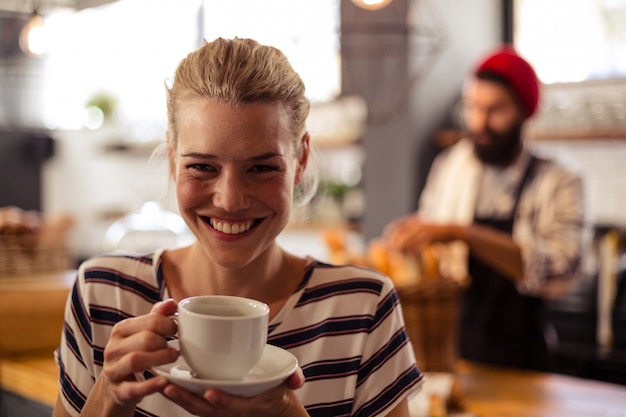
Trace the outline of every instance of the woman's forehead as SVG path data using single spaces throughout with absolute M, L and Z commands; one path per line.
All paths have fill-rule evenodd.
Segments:
M 205 100 L 186 103 L 180 108 L 178 126 L 178 144 L 179 152 L 224 152 L 230 150 L 247 153 L 270 152 L 285 153 L 285 149 L 293 143 L 288 114 L 280 103 L 262 102 L 251 103 L 240 107 L 234 107 L 229 104 Z
M 191 127 L 197 126 L 226 129 L 243 129 L 253 126 L 262 131 L 288 129 L 290 124 L 290 117 L 285 105 L 278 102 L 257 101 L 241 105 L 237 105 L 210 99 L 192 99 L 181 102 L 177 114 L 178 126 Z

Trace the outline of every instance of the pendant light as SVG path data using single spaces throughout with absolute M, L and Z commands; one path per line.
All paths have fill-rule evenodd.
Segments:
M 363 9 L 368 10 L 379 10 L 389 5 L 393 0 L 351 0 L 355 5 Z
M 19 44 L 22 51 L 26 54 L 32 56 L 41 56 L 46 50 L 46 36 L 44 28 L 44 20 L 42 14 L 41 16 L 36 9 L 32 14 L 28 22 L 25 24 L 20 33 Z

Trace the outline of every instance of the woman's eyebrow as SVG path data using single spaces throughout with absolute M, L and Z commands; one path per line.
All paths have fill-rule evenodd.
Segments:
M 184 153 L 180 155 L 181 157 L 196 158 L 201 158 L 205 159 L 216 158 L 216 156 L 212 154 L 206 154 L 198 152 L 191 152 L 187 153 Z
M 270 152 L 252 157 L 248 160 L 255 161 L 265 160 L 277 157 L 282 157 L 282 154 L 275 152 Z
M 207 159 L 218 159 L 217 155 L 212 154 L 208 154 L 197 152 L 190 152 L 179 155 L 182 157 L 190 158 Z M 268 152 L 263 154 L 257 155 L 247 158 L 248 160 L 253 161 L 259 161 L 284 156 L 280 153 L 276 152 Z

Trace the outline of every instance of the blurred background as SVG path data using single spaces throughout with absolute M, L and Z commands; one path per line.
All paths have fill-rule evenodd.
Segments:
M 181 245 L 191 239 L 177 217 L 164 158 L 159 150 L 166 128 L 165 87 L 179 61 L 204 40 L 220 37 L 250 37 L 282 49 L 303 78 L 313 105 L 309 125 L 321 174 L 320 190 L 310 206 L 296 209 L 291 225 L 279 239 L 291 250 L 329 259 L 331 255 L 321 230 L 342 230 L 356 248 L 379 235 L 389 220 L 414 210 L 433 157 L 461 135 L 457 106 L 464 77 L 477 59 L 502 42 L 512 43 L 535 67 L 544 87 L 540 111 L 526 134 L 529 142 L 540 153 L 560 160 L 584 177 L 590 239 L 584 278 L 572 295 L 553 303 L 550 313 L 562 343 L 555 355 L 555 368 L 562 372 L 626 384 L 626 244 L 626 163 L 626 0 L 394 0 L 380 10 L 368 10 L 357 0 L 0 0 L 0 206 L 12 205 L 39 213 L 43 218 L 69 220 L 72 225 L 57 235 L 72 267 L 91 255 L 116 249 L 141 250 L 157 245 Z

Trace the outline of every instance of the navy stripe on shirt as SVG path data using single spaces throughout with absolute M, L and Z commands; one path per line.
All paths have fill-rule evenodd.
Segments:
M 70 350 L 82 365 L 86 365 L 80 353 L 79 347 L 71 328 L 65 322 L 64 324 L 63 331 L 65 336 L 66 344 Z
M 391 384 L 384 389 L 380 394 L 354 412 L 354 417 L 368 417 L 374 415 L 382 409 L 385 405 L 390 404 L 397 400 L 407 389 L 420 383 L 424 376 L 415 368 L 410 368 L 400 376 Z
M 399 329 L 387 343 L 366 361 L 362 364 L 357 382 L 357 387 L 361 384 L 373 373 L 379 368 L 381 367 L 403 347 L 408 343 L 408 338 L 404 329 Z
M 336 296 L 341 294 L 368 293 L 378 296 L 381 292 L 382 286 L 379 281 L 362 278 L 356 278 L 329 283 L 305 290 L 300 298 L 296 307 L 299 307 L 306 304 L 324 299 L 332 296 Z
M 152 302 L 161 298 L 160 289 L 153 286 L 147 285 L 133 277 L 126 277 L 119 271 L 103 269 L 91 269 L 84 272 L 85 280 L 86 283 L 99 283 L 111 285 L 118 287 L 127 292 L 133 293 L 143 298 L 147 301 Z
M 82 408 L 83 408 L 86 401 L 86 398 L 77 388 L 71 381 L 66 373 L 62 362 L 59 366 L 60 378 L 62 386 L 61 392 L 62 392 L 65 398 L 69 403 L 77 412 L 81 412 Z
M 346 358 L 343 358 L 335 360 L 328 360 L 315 362 L 301 366 L 307 382 L 308 381 L 320 380 L 341 377 L 346 377 L 358 373 L 359 368 L 361 361 L 361 357 Z
M 90 319 L 89 319 L 86 308 L 83 304 L 83 299 L 80 295 L 78 285 L 74 284 L 71 296 L 72 300 L 72 312 L 81 332 L 85 339 L 91 343 L 93 342 Z
M 353 400 L 347 398 L 346 400 L 328 403 L 311 404 L 306 407 L 306 410 L 311 417 L 326 417 L 330 416 L 337 417 L 347 417 L 351 416 L 353 405 Z
M 132 316 L 132 315 L 111 307 L 91 304 L 90 307 L 90 314 L 93 322 L 95 323 L 112 326 L 119 322 Z
M 373 330 L 379 325 L 383 323 L 386 318 L 390 315 L 392 315 L 394 310 L 400 302 L 397 292 L 396 293 L 395 289 L 388 293 L 386 297 L 380 302 L 377 308 L 376 313 L 374 320 L 375 326 L 371 329 Z
M 325 337 L 340 335 L 345 335 L 364 332 L 368 332 L 372 324 L 372 316 L 366 315 L 359 315 L 355 316 L 338 317 L 322 321 L 314 325 L 279 334 L 273 335 L 268 340 L 272 344 L 284 349 L 288 349 L 308 344 L 315 340 Z

